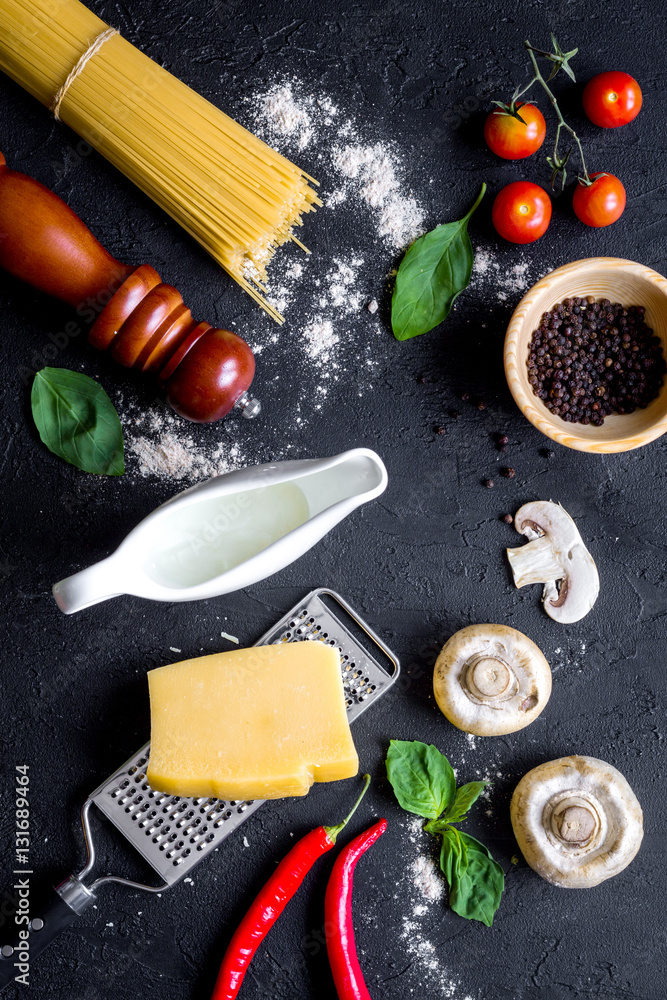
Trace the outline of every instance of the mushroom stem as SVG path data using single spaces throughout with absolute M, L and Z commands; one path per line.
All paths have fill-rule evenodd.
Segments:
M 596 828 L 596 818 L 590 810 L 584 807 L 575 805 L 567 808 L 555 819 L 560 839 L 567 843 L 582 845 L 590 840 Z
M 512 824 L 520 848 L 530 866 L 552 884 L 565 888 L 584 888 L 596 885 L 622 871 L 635 856 L 640 846 L 643 832 L 641 807 L 625 778 L 612 765 L 595 758 L 573 755 L 540 765 L 524 775 L 514 792 L 510 808 Z
M 440 652 L 434 668 L 434 693 L 439 707 L 450 722 L 466 732 L 481 736 L 503 735 L 523 728 L 536 718 L 547 703 L 551 690 L 551 672 L 543 653 L 527 636 L 507 626 L 495 624 L 469 625 L 451 637 Z
M 517 587 L 540 583 L 544 585 L 542 599 L 545 611 L 551 618 L 564 624 L 573 623 L 584 617 L 593 606 L 599 593 L 599 578 L 593 559 L 584 545 L 574 521 L 560 505 L 549 501 L 535 501 L 523 505 L 515 516 L 515 528 L 530 540 L 525 546 L 506 550 Z
M 522 546 L 507 549 L 507 554 L 517 588 L 538 583 L 547 583 L 564 579 L 566 575 L 563 565 L 555 556 L 552 541 L 547 535 L 543 535 Z
M 573 789 L 556 796 L 548 806 L 551 816 L 547 821 L 553 835 L 562 847 L 576 851 L 591 850 L 595 847 L 595 842 L 602 829 L 600 814 L 601 807 L 592 794 L 580 793 Z
M 512 674 L 506 663 L 501 658 L 481 654 L 471 659 L 468 664 L 466 674 L 467 685 L 473 693 L 485 699 L 497 699 L 507 692 L 512 680 Z

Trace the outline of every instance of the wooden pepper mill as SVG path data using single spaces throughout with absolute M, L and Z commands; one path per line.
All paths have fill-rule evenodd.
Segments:
M 7 168 L 4 156 L 0 152 L 0 266 L 33 287 L 61 299 L 81 312 L 99 312 L 88 335 L 89 342 L 96 348 L 109 351 L 119 364 L 155 374 L 165 387 L 168 402 L 180 415 L 197 422 L 212 422 L 223 417 L 235 406 L 250 418 L 259 413 L 260 403 L 247 394 L 256 368 L 253 353 L 245 341 L 232 332 L 195 321 L 176 288 L 163 283 L 153 267 L 125 265 L 112 257 L 99 243 L 82 221 L 58 196 L 35 179 Z

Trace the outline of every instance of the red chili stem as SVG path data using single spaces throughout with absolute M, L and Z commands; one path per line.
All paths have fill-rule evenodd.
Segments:
M 225 953 L 212 995 L 212 1000 L 235 1000 L 248 967 L 258 948 L 317 860 L 334 846 L 338 835 L 351 818 L 368 788 L 371 776 L 365 775 L 363 788 L 351 812 L 342 823 L 332 827 L 321 826 L 308 833 L 295 844 L 273 873 L 253 902 L 235 932 Z
M 385 831 L 387 827 L 386 819 L 382 819 L 349 843 L 336 859 L 327 887 L 325 899 L 325 930 L 329 960 L 339 1000 L 371 1000 L 357 956 L 352 917 L 352 894 L 354 870 L 360 858 Z

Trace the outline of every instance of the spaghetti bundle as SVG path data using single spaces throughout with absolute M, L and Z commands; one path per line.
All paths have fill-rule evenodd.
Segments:
M 196 239 L 231 276 L 279 323 L 283 318 L 266 299 L 266 268 L 276 248 L 291 239 L 304 249 L 292 230 L 302 224 L 302 216 L 320 204 L 308 175 L 134 47 L 77 0 L 0 0 L 0 68 L 51 110 L 127 176 Z

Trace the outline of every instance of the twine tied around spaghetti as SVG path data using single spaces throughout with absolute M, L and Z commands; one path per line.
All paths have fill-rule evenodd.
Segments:
M 77 62 L 56 94 L 51 106 L 51 110 L 55 117 L 56 121 L 61 121 L 60 114 L 60 107 L 69 89 L 74 82 L 80 75 L 88 63 L 97 53 L 105 42 L 114 36 L 119 34 L 118 30 L 114 28 L 108 28 L 95 38 Z

